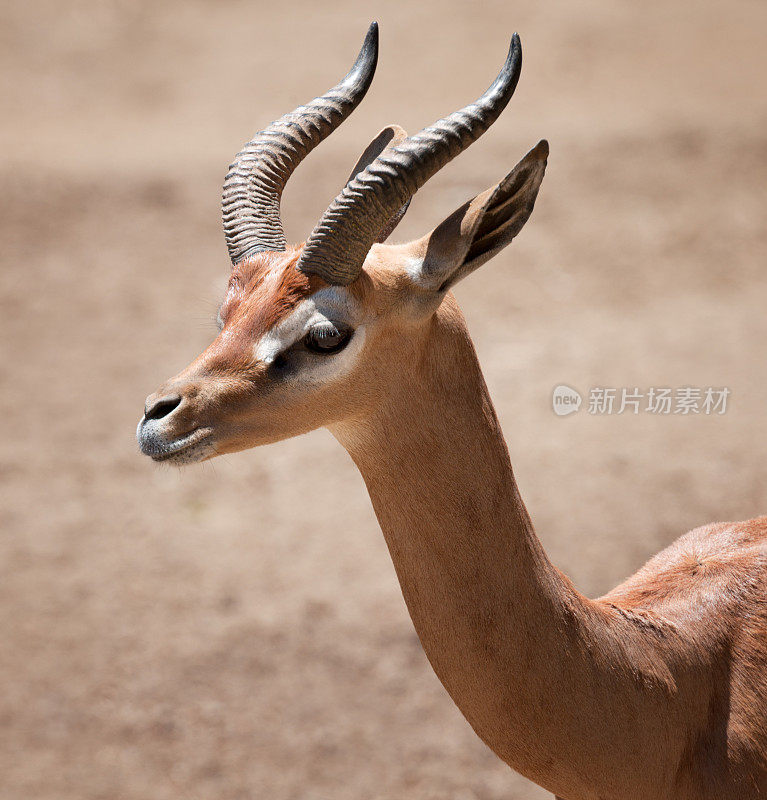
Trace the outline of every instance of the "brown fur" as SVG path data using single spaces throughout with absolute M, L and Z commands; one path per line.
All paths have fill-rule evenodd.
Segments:
M 223 323 L 228 324 L 227 335 L 218 337 L 207 351 L 208 369 L 241 370 L 246 365 L 242 362 L 251 360 L 250 351 L 252 343 L 273 327 L 291 311 L 300 301 L 314 292 L 324 284 L 320 278 L 306 276 L 295 268 L 304 246 L 291 246 L 286 252 L 264 252 L 234 266 L 230 278 L 226 295 L 219 310 L 219 317 Z
M 223 320 L 235 313 L 247 318 L 246 323 L 237 325 L 237 331 L 256 339 L 277 324 L 300 300 L 317 290 L 322 283 L 319 278 L 306 276 L 295 268 L 303 248 L 301 244 L 282 252 L 264 252 L 236 265 L 232 270 L 227 295 L 222 305 L 221 314 Z M 268 281 L 269 276 L 274 276 L 274 280 Z

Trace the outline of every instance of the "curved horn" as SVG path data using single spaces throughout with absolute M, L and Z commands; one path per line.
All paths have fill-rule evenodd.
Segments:
M 340 125 L 360 103 L 372 81 L 378 58 L 378 25 L 374 21 L 370 26 L 356 61 L 344 79 L 324 95 L 280 118 L 246 144 L 231 165 L 223 186 L 222 211 L 224 231 L 231 260 L 234 264 L 262 250 L 286 250 L 286 244 L 280 213 L 280 201 L 283 190 L 290 176 L 306 155 Z
M 516 32 L 512 38 L 506 62 L 494 82 L 477 101 L 454 113 L 383 153 L 363 171 L 350 180 L 323 215 L 308 240 L 297 266 L 302 272 L 318 275 L 331 284 L 348 285 L 358 278 L 366 255 L 388 221 L 435 173 L 482 135 L 500 115 L 514 93 L 521 71 L 521 43 Z

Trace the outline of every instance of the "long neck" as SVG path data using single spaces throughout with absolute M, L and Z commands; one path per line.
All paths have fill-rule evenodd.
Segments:
M 394 394 L 365 418 L 339 426 L 333 431 L 362 472 L 393 560 L 407 606 L 429 661 L 448 692 L 483 740 L 514 768 L 556 791 L 577 784 L 576 775 L 593 767 L 593 755 L 573 745 L 583 741 L 583 705 L 601 679 L 598 668 L 586 654 L 600 646 L 595 631 L 596 606 L 581 596 L 550 563 L 535 534 L 514 480 L 508 452 L 470 341 L 456 305 L 449 301 L 434 320 L 422 360 L 404 366 Z M 613 673 L 609 683 L 614 689 L 614 664 L 603 665 Z

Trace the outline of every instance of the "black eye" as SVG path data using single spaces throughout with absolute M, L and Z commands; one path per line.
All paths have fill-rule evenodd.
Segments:
M 340 328 L 328 321 L 316 325 L 305 335 L 304 340 L 305 346 L 311 351 L 317 353 L 328 354 L 338 352 L 344 348 L 351 338 L 352 330 L 345 328 Z

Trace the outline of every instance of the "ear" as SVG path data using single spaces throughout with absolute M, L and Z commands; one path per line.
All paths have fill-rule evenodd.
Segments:
M 424 288 L 437 291 L 445 290 L 486 262 L 512 241 L 522 228 L 532 212 L 546 166 L 549 150 L 547 141 L 543 140 L 525 156 L 503 180 L 459 208 L 428 235 L 414 244 L 414 260 L 408 270 L 415 283 Z
M 406 131 L 398 125 L 389 125 L 380 131 L 367 147 L 358 160 L 347 181 L 348 184 L 358 173 L 362 171 L 380 155 L 385 151 L 402 143 L 407 137 Z M 409 199 L 392 218 L 378 236 L 377 242 L 384 242 L 400 222 L 408 208 L 410 201 Z

